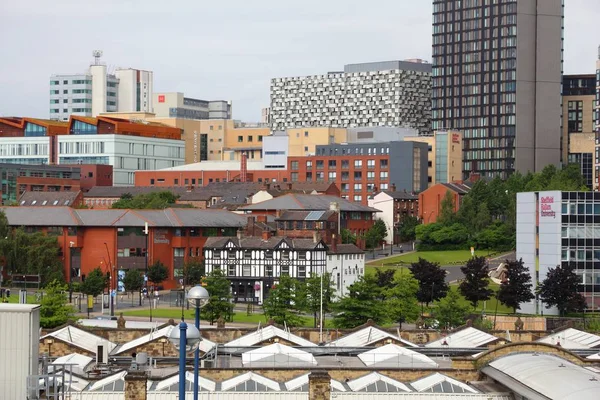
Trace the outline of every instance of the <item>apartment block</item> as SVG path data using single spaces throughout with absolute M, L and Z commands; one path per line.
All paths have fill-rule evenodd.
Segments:
M 105 64 L 100 61 L 101 52 L 94 52 L 95 61 L 84 74 L 55 74 L 50 77 L 50 104 L 49 111 L 50 119 L 54 120 L 67 121 L 71 115 L 94 117 L 107 112 L 121 112 L 152 111 L 153 72 L 134 69 L 118 69 L 113 73 L 109 73 Z
M 232 107 L 230 101 L 219 100 L 211 101 L 187 97 L 182 92 L 170 92 L 166 93 L 163 92 L 154 94 L 154 111 L 157 118 L 174 118 L 203 120 L 232 119 Z
M 596 188 L 600 187 L 598 180 L 600 177 L 600 143 L 600 78 L 600 45 L 598 51 L 598 59 L 596 62 L 596 77 L 595 110 L 595 126 L 596 142 L 594 163 L 595 177 L 595 186 Z
M 281 131 L 292 128 L 319 126 L 337 128 L 372 126 L 406 126 L 416 129 L 423 134 L 430 132 L 431 126 L 431 65 L 423 62 L 394 61 L 346 65 L 343 71 L 311 76 L 280 78 L 274 78 L 271 82 L 271 94 L 270 117 L 272 130 Z
M 433 135 L 427 136 L 410 136 L 404 137 L 404 141 L 410 141 L 426 143 L 428 147 L 428 167 L 427 171 L 428 187 L 438 183 L 448 183 L 456 180 L 460 180 L 462 176 L 462 133 L 455 131 L 435 131 Z
M 497 176 L 505 178 L 513 172 L 539 171 L 549 164 L 559 165 L 560 159 L 560 118 L 563 35 L 563 0 L 502 0 L 495 1 L 478 0 L 433 0 L 433 55 L 432 126 L 434 130 L 457 130 L 463 132 L 464 148 L 462 172 L 465 179 L 472 171 L 488 177 Z

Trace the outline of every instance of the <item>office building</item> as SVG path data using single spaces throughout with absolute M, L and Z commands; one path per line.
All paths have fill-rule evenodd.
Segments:
M 575 272 L 581 279 L 580 292 L 586 299 L 589 311 L 597 311 L 600 307 L 600 192 L 573 192 L 546 191 L 517 193 L 517 244 L 516 253 L 517 259 L 522 259 L 532 278 L 534 292 L 546 277 L 550 268 L 575 264 Z M 557 314 L 558 310 L 554 308 L 550 309 L 537 299 L 521 305 L 521 311 L 529 314 L 534 313 Z
M 382 190 L 389 190 L 394 183 L 399 191 L 418 192 L 427 189 L 428 147 L 426 143 L 400 141 L 385 143 L 372 143 L 336 144 L 317 146 L 316 155 L 307 157 L 288 157 L 288 168 L 290 182 L 334 182 L 340 189 L 342 197 L 351 201 L 367 204 L 369 197 Z
M 563 0 L 509 0 L 485 1 L 433 0 L 433 17 L 432 124 L 433 130 L 457 130 L 463 133 L 464 147 L 462 172 L 465 179 L 471 172 L 477 172 L 487 177 L 498 176 L 505 178 L 513 172 L 536 172 L 551 164 L 558 165 L 560 161 L 561 85 L 563 37 Z
M 221 119 L 226 120 L 232 118 L 232 107 L 230 101 L 219 100 L 211 101 L 185 97 L 183 93 L 179 92 L 163 92 L 154 94 L 154 111 L 157 118 L 174 118 L 204 120 L 214 120 Z
M 595 117 L 596 77 L 593 73 L 589 75 L 564 75 L 562 89 L 563 98 L 562 149 L 562 159 L 564 164 L 575 164 L 579 165 L 586 184 L 590 189 L 597 187 L 595 175 L 595 136 L 594 129 Z
M 431 131 L 431 65 L 423 62 L 405 61 L 389 61 L 346 65 L 343 71 L 311 76 L 271 79 L 271 90 L 270 120 L 272 130 L 284 130 L 294 128 L 317 126 L 339 128 L 374 126 L 405 126 L 417 129 L 422 135 Z
M 437 183 L 447 183 L 462 179 L 462 156 L 463 152 L 462 135 L 459 131 L 435 131 L 433 135 L 425 136 L 408 136 L 404 137 L 404 141 L 409 141 L 425 143 L 428 145 L 428 165 L 427 174 L 428 186 L 430 187 Z
M 113 73 L 108 72 L 106 64 L 99 62 L 102 52 L 94 51 L 95 61 L 84 74 L 55 74 L 50 77 L 50 120 L 67 121 L 71 115 L 95 117 L 102 113 L 111 112 L 121 112 L 152 111 L 153 72 L 134 69 L 118 69 Z
M 0 162 L 20 164 L 107 164 L 113 166 L 112 176 L 114 185 L 119 186 L 134 184 L 134 172 L 140 170 L 151 170 L 178 166 L 184 164 L 184 143 L 181 139 L 181 130 L 158 123 L 146 123 L 116 118 L 104 117 L 93 118 L 89 117 L 72 116 L 68 122 L 38 120 L 27 118 L 0 118 Z

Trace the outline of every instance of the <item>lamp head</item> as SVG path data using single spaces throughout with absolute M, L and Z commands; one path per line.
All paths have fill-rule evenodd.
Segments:
M 186 333 L 186 352 L 190 352 L 195 351 L 198 347 L 200 343 L 201 339 L 200 332 L 193 324 L 186 324 L 182 320 L 181 324 L 185 324 L 187 326 Z M 180 325 L 176 325 L 171 328 L 171 331 L 168 336 L 170 342 L 175 346 L 177 350 L 180 350 Z
M 200 308 L 207 304 L 209 301 L 210 296 L 208 292 L 204 287 L 200 285 L 196 285 L 191 289 L 188 292 L 186 296 L 189 302 L 193 307 Z

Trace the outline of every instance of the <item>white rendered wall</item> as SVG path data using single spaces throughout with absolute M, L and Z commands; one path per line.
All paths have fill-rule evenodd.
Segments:
M 561 213 L 562 195 L 560 191 L 549 191 L 545 192 L 539 192 L 538 199 L 539 231 L 539 283 L 546 279 L 549 268 L 555 268 L 561 264 L 561 230 L 562 222 Z M 549 309 L 541 304 L 539 305 L 540 313 L 543 308 L 544 314 L 558 315 L 557 308 Z
M 348 294 L 348 287 L 357 281 L 362 276 L 364 276 L 365 264 L 365 254 L 327 254 L 327 264 L 326 269 L 331 275 L 336 297 L 342 297 Z M 337 288 L 338 279 L 339 281 L 339 292 Z
M 107 88 L 106 65 L 92 65 L 90 68 L 90 73 L 92 77 L 92 116 L 96 117 L 100 114 L 106 112 L 107 92 Z
M 516 240 L 516 256 L 517 260 L 522 259 L 531 276 L 534 291 L 536 287 L 535 283 L 536 279 L 536 231 L 537 215 L 536 192 L 527 192 L 525 193 L 517 193 Z M 536 314 L 536 305 L 534 300 L 521 305 L 520 310 L 522 313 Z
M 394 214 L 394 199 L 390 196 L 384 192 L 380 192 L 375 196 L 371 199 L 368 199 L 368 206 L 381 210 L 381 212 L 376 213 L 375 218 L 380 219 L 385 223 L 387 233 L 385 239 L 387 243 L 393 243 Z

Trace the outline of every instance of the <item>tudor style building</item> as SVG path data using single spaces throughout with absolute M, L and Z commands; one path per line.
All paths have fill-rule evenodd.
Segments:
M 221 269 L 231 282 L 232 294 L 235 302 L 262 303 L 273 286 L 278 283 L 280 277 L 284 275 L 299 279 L 305 279 L 312 274 L 320 274 L 327 270 L 327 245 L 315 235 L 314 239 L 293 239 L 285 237 L 270 237 L 266 232 L 263 237 L 216 237 L 208 238 L 204 246 L 204 254 L 206 273 L 210 273 L 216 268 Z

